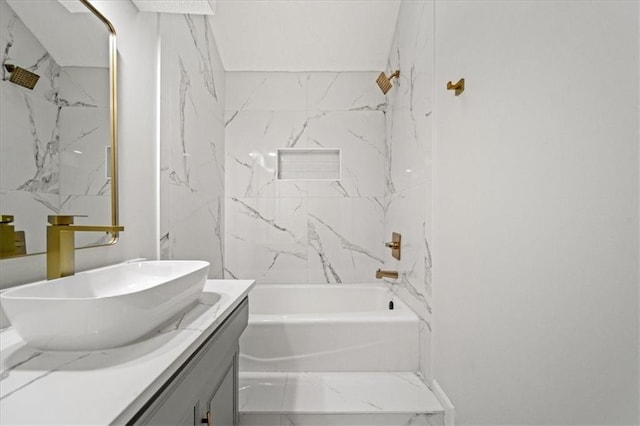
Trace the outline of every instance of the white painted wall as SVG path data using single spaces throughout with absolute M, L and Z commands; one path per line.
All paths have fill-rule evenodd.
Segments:
M 638 200 L 638 166 L 639 44 L 638 1 L 558 1 L 554 2 L 436 1 L 435 155 L 434 190 L 434 375 L 456 406 L 458 424 L 638 424 L 639 419 Z M 468 89 L 458 98 L 444 89 L 447 81 L 465 77 Z
M 157 14 L 141 13 L 129 2 L 117 2 L 104 0 L 92 2 L 113 24 L 117 32 L 119 71 L 118 109 L 119 127 L 120 223 L 126 227 L 117 245 L 110 247 L 92 248 L 76 252 L 76 270 L 85 270 L 137 257 L 155 258 L 158 239 L 156 228 L 156 185 L 158 169 L 153 159 L 157 156 L 156 129 L 156 110 Z M 45 278 L 46 260 L 44 255 L 26 257 L 0 261 L 0 288 Z

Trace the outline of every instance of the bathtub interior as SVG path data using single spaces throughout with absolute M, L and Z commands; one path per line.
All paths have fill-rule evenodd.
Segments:
M 393 301 L 394 309 L 409 309 L 402 301 L 395 297 L 392 291 L 382 284 L 331 284 L 309 285 L 281 284 L 264 284 L 255 286 L 250 295 L 250 314 L 266 315 L 301 314 L 328 314 L 378 312 L 389 310 L 389 302 Z
M 250 311 L 249 324 L 240 341 L 240 371 L 417 371 L 419 367 L 419 320 L 415 313 L 383 285 L 289 285 L 260 285 L 255 287 L 249 297 Z M 393 299 L 395 309 L 389 310 L 389 303 Z

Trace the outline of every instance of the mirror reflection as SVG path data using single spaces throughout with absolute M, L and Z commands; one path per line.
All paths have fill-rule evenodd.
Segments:
M 103 23 L 78 0 L 0 0 L 0 46 L 2 58 L 0 89 L 0 216 L 1 257 L 45 252 L 47 216 L 57 214 L 80 215 L 74 223 L 111 224 L 109 56 L 109 34 Z M 76 247 L 106 244 L 112 237 L 103 233 L 81 233 L 76 236 Z

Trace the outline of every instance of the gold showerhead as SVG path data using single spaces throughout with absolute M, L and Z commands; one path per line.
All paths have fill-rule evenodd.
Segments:
M 391 79 L 394 78 L 398 78 L 400 74 L 400 70 L 397 70 L 388 77 L 386 76 L 384 72 L 381 72 L 376 81 L 376 82 L 384 94 L 385 94 L 390 90 L 393 85 L 392 86 Z
M 11 75 L 9 81 L 15 84 L 19 85 L 28 89 L 33 90 L 38 81 L 40 77 L 36 74 L 24 69 L 11 64 L 5 64 L 5 68 Z

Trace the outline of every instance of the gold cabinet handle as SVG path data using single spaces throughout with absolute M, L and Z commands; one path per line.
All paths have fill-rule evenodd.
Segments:
M 207 424 L 207 426 L 213 426 L 212 419 L 212 415 L 211 411 L 207 411 L 206 416 L 206 418 L 201 419 L 201 423 L 203 424 Z

